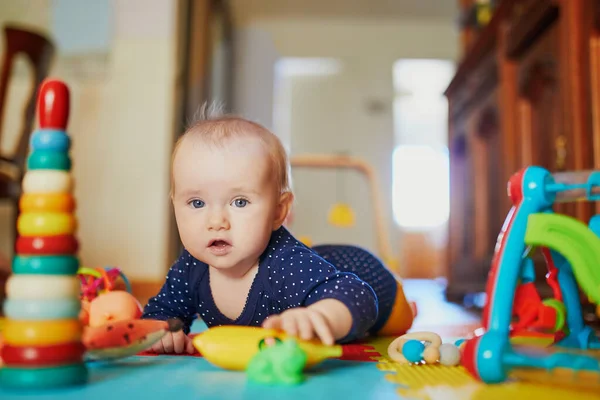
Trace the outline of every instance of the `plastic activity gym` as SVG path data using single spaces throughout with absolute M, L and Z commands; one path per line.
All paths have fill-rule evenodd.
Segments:
M 260 385 L 283 387 L 291 391 L 321 373 L 326 380 L 329 372 L 313 368 L 326 360 L 343 359 L 365 363 L 382 375 L 382 385 L 393 385 L 384 380 L 384 371 L 393 371 L 400 381 L 415 371 L 423 371 L 424 377 L 410 381 L 422 385 L 448 385 L 443 376 L 464 372 L 468 383 L 486 387 L 501 386 L 510 381 L 545 382 L 594 391 L 600 390 L 600 340 L 583 319 L 580 298 L 581 294 L 600 305 L 600 216 L 593 217 L 588 224 L 553 212 L 555 202 L 600 200 L 600 171 L 554 174 L 533 165 L 516 173 L 507 185 L 512 206 L 499 235 L 487 285 L 487 299 L 480 328 L 451 341 L 441 333 L 413 330 L 400 337 L 378 338 L 371 343 L 326 346 L 316 341 L 303 341 L 273 330 L 252 327 L 224 326 L 208 329 L 194 335 L 193 343 L 198 352 L 196 361 L 204 360 L 216 368 Z M 18 237 L 11 275 L 6 285 L 7 298 L 3 305 L 5 319 L 0 322 L 0 392 L 67 390 L 92 384 L 92 368 L 100 362 L 105 370 L 133 358 L 144 358 L 149 365 L 167 356 L 151 357 L 147 350 L 167 332 L 182 329 L 178 321 L 141 320 L 141 306 L 134 296 L 126 275 L 117 267 L 86 267 L 78 257 L 77 222 L 70 154 L 71 140 L 67 130 L 70 106 L 68 86 L 60 80 L 47 79 L 39 89 L 38 108 L 40 127 L 32 133 L 18 221 Z M 365 173 L 370 181 L 374 203 L 379 203 L 377 183 L 370 177 L 368 167 L 347 157 L 310 157 L 292 158 L 292 167 L 354 168 Z M 548 271 L 546 279 L 553 292 L 553 298 L 542 299 L 532 283 L 536 280 L 531 253 L 541 251 L 545 258 Z M 396 262 L 387 243 L 381 214 L 375 211 L 380 252 L 389 264 Z M 352 210 L 339 203 L 332 211 L 332 221 L 351 226 Z

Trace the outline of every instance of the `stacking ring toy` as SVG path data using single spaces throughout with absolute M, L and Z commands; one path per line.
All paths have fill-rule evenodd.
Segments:
M 22 195 L 19 201 L 19 207 L 22 213 L 29 212 L 58 212 L 71 213 L 75 208 L 75 201 L 74 196 L 70 193 L 58 192 L 56 193 L 26 193 Z
M 4 313 L 7 318 L 15 320 L 42 320 L 71 319 L 78 318 L 81 308 L 81 302 L 78 298 L 69 299 L 69 298 L 49 300 L 44 299 L 36 300 L 32 300 L 8 298 L 4 302 L 3 307 Z
M 76 254 L 79 247 L 79 243 L 76 237 L 72 235 L 58 235 L 54 236 L 20 236 L 17 238 L 15 247 L 17 254 L 26 255 L 65 255 Z
M 50 129 L 40 129 L 31 134 L 30 145 L 33 150 L 45 150 L 61 152 L 67 152 L 70 148 L 71 143 L 70 138 L 64 130 Z
M 29 170 L 37 170 L 41 169 L 46 170 L 62 170 L 67 171 L 71 169 L 71 160 L 69 155 L 67 152 L 63 152 L 44 150 L 34 150 L 29 156 L 27 160 L 27 166 Z
M 79 260 L 77 257 L 70 255 L 59 255 L 55 256 L 51 255 L 31 256 L 21 256 L 19 255 L 14 257 L 12 265 L 12 272 L 15 274 L 34 274 L 57 275 L 75 275 L 79 267 Z
M 30 389 L 52 388 L 70 386 L 84 384 L 88 378 L 88 372 L 85 364 L 81 363 L 54 367 L 40 368 L 36 368 L 26 367 L 22 368 L 5 366 L 0 371 L 0 381 L 2 386 L 6 387 Z
M 80 342 L 71 342 L 48 346 L 29 347 L 6 345 L 0 350 L 0 356 L 5 364 L 12 366 L 22 366 L 41 367 L 55 365 L 60 365 L 80 363 L 83 361 L 83 356 L 86 350 L 85 346 Z
M 75 216 L 70 213 L 61 213 L 42 212 L 38 213 L 24 213 L 19 216 L 17 222 L 17 228 L 20 234 L 24 236 L 45 236 L 68 235 L 74 234 L 77 226 Z
M 80 294 L 80 283 L 76 276 L 60 275 L 22 274 L 12 274 L 8 279 L 6 283 L 6 297 L 14 299 L 43 300 L 66 298 L 79 298 Z
M 408 361 L 403 352 L 404 344 L 412 340 L 429 342 L 431 344 L 423 349 L 423 360 L 431 364 L 439 359 L 439 348 L 442 343 L 440 336 L 431 332 L 414 332 L 412 333 L 408 333 L 393 340 L 388 347 L 388 356 L 393 360 L 402 364 L 407 364 L 415 361 Z
M 73 179 L 72 175 L 69 171 L 53 170 L 30 170 L 24 176 L 22 182 L 22 189 L 23 193 L 53 193 L 72 192 L 73 188 Z
M 83 327 L 78 319 L 46 320 L 41 321 L 35 320 L 14 320 L 8 319 L 5 324 L 3 331 L 3 335 L 4 343 L 15 346 L 37 346 L 54 345 L 69 342 L 81 341 Z

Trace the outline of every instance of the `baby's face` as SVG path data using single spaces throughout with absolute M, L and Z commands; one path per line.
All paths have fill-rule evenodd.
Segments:
M 199 139 L 189 135 L 180 145 L 173 162 L 173 205 L 180 236 L 184 246 L 194 257 L 218 269 L 234 269 L 242 272 L 255 264 L 268 243 L 272 230 L 279 227 L 274 225 L 279 199 L 271 173 L 268 153 L 258 139 L 246 138 L 232 139 L 219 146 L 205 144 Z

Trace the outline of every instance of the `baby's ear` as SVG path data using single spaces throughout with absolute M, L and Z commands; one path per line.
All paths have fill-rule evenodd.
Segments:
M 275 215 L 275 218 L 273 222 L 273 230 L 279 229 L 283 224 L 289 213 L 294 197 L 291 192 L 286 192 L 281 194 Z

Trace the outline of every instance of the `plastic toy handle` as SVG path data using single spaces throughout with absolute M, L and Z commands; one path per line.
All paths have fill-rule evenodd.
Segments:
M 525 240 L 527 244 L 546 246 L 555 250 L 564 256 L 570 263 L 577 282 L 582 289 L 596 304 L 600 304 L 600 266 L 600 239 L 583 223 L 573 218 L 567 216 L 554 214 L 538 213 L 529 216 Z

